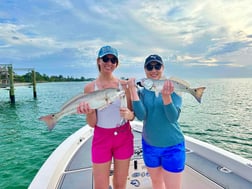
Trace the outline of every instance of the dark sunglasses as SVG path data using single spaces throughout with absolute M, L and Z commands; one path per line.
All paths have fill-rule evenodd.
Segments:
M 118 63 L 118 59 L 114 56 L 115 57 L 110 58 L 107 56 L 103 56 L 102 59 L 104 63 L 106 63 L 110 61 L 111 61 L 112 64 L 114 64 Z
M 154 67 L 156 71 L 157 70 L 160 70 L 162 66 L 162 64 L 158 63 L 154 65 L 150 64 L 148 64 L 144 67 L 149 71 L 152 71 Z

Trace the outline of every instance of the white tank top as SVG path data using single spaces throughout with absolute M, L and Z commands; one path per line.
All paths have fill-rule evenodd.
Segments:
M 101 110 L 97 110 L 97 126 L 104 128 L 114 128 L 119 127 L 121 122 L 123 118 L 120 115 L 120 110 L 121 102 L 119 98 L 118 98 L 111 104 L 107 107 Z M 122 87 L 119 80 L 118 83 L 118 87 L 121 91 Z M 95 81 L 94 86 L 94 90 L 98 90 L 98 88 Z

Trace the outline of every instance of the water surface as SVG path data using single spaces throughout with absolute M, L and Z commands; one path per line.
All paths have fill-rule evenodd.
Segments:
M 48 132 L 44 123 L 38 120 L 39 117 L 51 113 L 57 112 L 62 104 L 67 100 L 78 93 L 83 92 L 84 82 L 67 82 L 63 83 L 45 83 L 37 84 L 37 99 L 33 100 L 33 93 L 32 88 L 24 87 L 17 87 L 15 91 L 15 96 L 16 102 L 14 106 L 9 103 L 8 91 L 0 89 L 0 126 L 1 130 L 0 135 L 0 163 L 1 167 L 0 172 L 0 189 L 23 189 L 27 188 L 38 170 L 54 149 L 65 139 L 80 128 L 85 124 L 84 116 L 80 115 L 69 116 L 62 119 L 56 126 L 52 132 Z M 252 101 L 251 97 L 252 91 L 252 79 L 200 79 L 195 80 L 192 79 L 187 82 L 190 82 L 192 87 L 201 86 L 207 87 L 200 105 L 190 94 L 183 94 L 183 105 L 180 119 L 181 127 L 185 134 L 217 146 L 246 158 L 252 159 L 252 129 L 251 125 L 252 111 Z

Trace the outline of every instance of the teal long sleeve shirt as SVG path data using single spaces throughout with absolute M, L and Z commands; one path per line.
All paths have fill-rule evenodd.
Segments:
M 142 136 L 145 141 L 150 145 L 158 147 L 167 147 L 176 145 L 184 141 L 184 136 L 179 125 L 178 121 L 180 113 L 180 109 L 182 105 L 182 98 L 175 93 L 171 94 L 172 99 L 172 103 L 164 106 L 161 94 L 157 97 L 156 97 L 154 92 L 145 89 L 139 90 L 139 95 L 140 101 L 133 101 L 133 106 L 134 112 L 137 118 L 142 121 L 143 119 L 143 131 Z

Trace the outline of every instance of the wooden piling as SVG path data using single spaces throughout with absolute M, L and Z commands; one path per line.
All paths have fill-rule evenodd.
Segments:
M 10 101 L 13 105 L 15 102 L 15 96 L 14 83 L 14 79 L 12 66 L 8 66 L 9 80 L 10 84 L 10 88 L 9 93 Z
M 12 65 L 10 64 L 0 64 L 0 88 L 4 88 L 9 87 L 9 93 L 10 101 L 13 105 L 15 102 L 15 91 L 14 74 L 14 70 L 29 71 L 33 72 L 31 74 L 32 81 L 31 81 L 33 88 L 33 96 L 35 100 L 37 98 L 36 85 L 36 73 L 34 69 L 32 68 L 21 68 L 13 69 Z
M 32 78 L 33 92 L 33 96 L 36 100 L 37 97 L 36 88 L 36 73 L 33 69 L 32 72 Z

